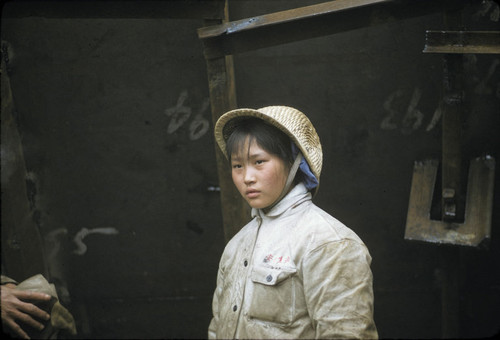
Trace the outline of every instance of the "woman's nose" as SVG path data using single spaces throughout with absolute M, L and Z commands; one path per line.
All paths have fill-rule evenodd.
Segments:
M 244 178 L 244 182 L 247 184 L 255 182 L 255 172 L 250 168 L 246 168 L 245 171 Z

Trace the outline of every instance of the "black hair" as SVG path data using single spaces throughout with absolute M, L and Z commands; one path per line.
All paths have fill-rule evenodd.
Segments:
M 226 142 L 226 149 L 229 161 L 231 161 L 231 157 L 234 152 L 241 151 L 244 146 L 246 138 L 249 137 L 249 141 L 251 142 L 255 140 L 258 145 L 269 153 L 277 156 L 284 161 L 288 168 L 292 166 L 293 160 L 291 145 L 291 140 L 284 132 L 260 119 L 256 118 L 241 118 L 232 124 L 233 130 Z

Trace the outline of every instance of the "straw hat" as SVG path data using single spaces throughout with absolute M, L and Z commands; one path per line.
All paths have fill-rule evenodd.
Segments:
M 307 161 L 312 172 L 319 181 L 322 167 L 322 149 L 319 137 L 314 127 L 305 114 L 291 107 L 283 106 L 268 106 L 257 110 L 245 108 L 230 111 L 221 116 L 216 123 L 214 131 L 215 139 L 227 159 L 226 142 L 234 129 L 237 121 L 246 117 L 253 117 L 261 119 L 276 127 L 288 135 L 300 150 Z

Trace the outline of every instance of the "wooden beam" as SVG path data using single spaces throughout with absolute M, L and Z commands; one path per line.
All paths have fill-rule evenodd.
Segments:
M 224 232 L 226 242 L 230 240 L 250 219 L 250 209 L 247 203 L 243 199 L 232 182 L 231 170 L 227 160 L 216 143 L 215 148 L 221 199 L 221 203 Z M 214 126 L 219 117 L 226 112 L 237 107 L 235 79 L 234 74 L 233 60 L 232 56 L 223 56 L 206 60 L 209 89 L 212 113 L 212 121 Z
M 374 0 L 337 0 L 310 6 L 283 11 L 202 28 L 198 29 L 198 36 L 204 43 L 205 48 L 204 53 L 206 58 L 213 58 L 245 52 L 253 50 L 347 31 L 379 24 L 441 12 L 445 3 L 447 7 L 459 8 L 463 7 L 463 1 L 459 0 L 449 3 L 445 0 L 420 0 L 416 1 Z
M 356 8 L 363 6 L 390 1 L 388 0 L 338 0 L 319 4 L 283 11 L 268 14 L 256 17 L 230 22 L 217 26 L 207 27 L 200 30 L 199 36 L 201 39 L 229 34 L 256 29 L 264 28 L 264 27 L 312 18 L 317 18 L 340 11 Z

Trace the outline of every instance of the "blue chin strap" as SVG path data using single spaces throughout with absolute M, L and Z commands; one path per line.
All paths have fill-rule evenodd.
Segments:
M 304 174 L 304 178 L 303 182 L 308 190 L 311 190 L 318 186 L 319 183 L 318 180 L 312 172 L 305 158 L 303 156 L 299 166 L 299 170 Z M 300 151 L 294 143 L 292 141 L 291 146 L 292 144 L 292 150 L 293 158 L 295 159 L 297 155 Z

